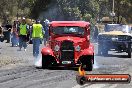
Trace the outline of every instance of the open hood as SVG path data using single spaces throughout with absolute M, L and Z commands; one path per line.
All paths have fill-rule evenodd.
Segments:
M 99 35 L 125 35 L 132 36 L 130 33 L 125 33 L 121 31 L 111 31 L 109 32 L 99 33 Z

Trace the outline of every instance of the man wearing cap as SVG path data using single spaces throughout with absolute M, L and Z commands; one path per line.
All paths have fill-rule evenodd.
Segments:
M 33 45 L 33 56 L 37 58 L 39 54 L 39 49 L 41 42 L 43 38 L 44 32 L 43 27 L 40 23 L 40 20 L 38 20 L 37 19 L 36 24 L 33 24 L 31 32 L 32 39 Z
M 28 29 L 28 25 L 26 23 L 26 19 L 24 18 L 22 18 L 22 21 L 19 27 L 19 47 L 21 52 L 21 48 L 24 47 L 24 51 L 26 51 L 27 45 L 27 39 Z

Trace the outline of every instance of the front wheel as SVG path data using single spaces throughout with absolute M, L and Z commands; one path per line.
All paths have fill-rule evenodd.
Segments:
M 128 43 L 128 58 L 131 58 L 131 43 Z
M 107 48 L 104 48 L 102 52 L 103 57 L 104 56 L 107 56 L 108 55 L 108 51 Z
M 56 66 L 57 63 L 54 57 L 53 57 L 49 55 L 45 55 L 47 56 L 42 56 L 42 67 L 43 69 L 48 68 L 54 66 Z
M 98 42 L 98 55 L 102 55 L 102 48 L 103 50 L 101 43 L 102 42 Z
M 108 50 L 107 43 L 103 43 L 102 55 L 105 56 L 109 55 L 108 54 Z
M 83 76 L 81 76 L 77 75 L 76 78 L 78 84 L 80 85 L 84 85 L 86 82 L 87 81 L 85 77 Z
M 48 64 L 46 59 L 42 57 L 42 68 L 44 69 L 48 68 Z
M 87 71 L 92 71 L 93 67 L 93 63 L 91 59 L 89 62 L 83 65 L 84 69 Z

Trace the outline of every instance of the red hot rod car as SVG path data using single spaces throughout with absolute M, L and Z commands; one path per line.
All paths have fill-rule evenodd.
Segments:
M 46 68 L 50 66 L 54 66 L 58 65 L 69 66 L 69 65 L 71 66 L 84 65 L 86 70 L 91 71 L 93 67 L 94 59 L 94 48 L 92 44 L 90 42 L 90 24 L 89 22 L 81 21 L 53 21 L 50 23 L 49 30 L 49 38 L 48 45 L 42 49 L 41 54 L 42 52 L 42 68 Z

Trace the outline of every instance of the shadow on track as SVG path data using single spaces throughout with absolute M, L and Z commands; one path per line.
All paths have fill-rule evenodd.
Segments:
M 123 58 L 128 58 L 128 56 L 126 55 L 115 55 L 111 54 L 105 55 L 99 55 L 97 54 L 96 56 L 108 57 L 112 57 Z
M 78 71 L 78 67 L 74 67 L 70 66 L 72 67 L 68 66 L 54 66 L 52 67 L 45 68 L 43 69 L 52 70 L 69 70 Z M 42 69 L 44 68 L 35 67 L 38 69 Z

